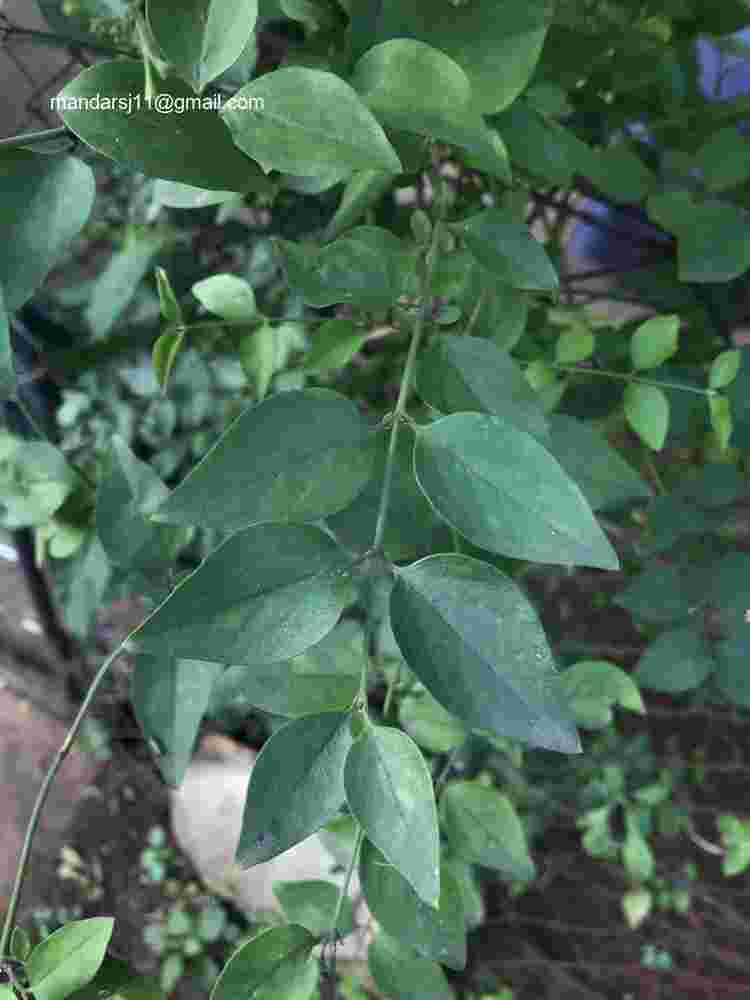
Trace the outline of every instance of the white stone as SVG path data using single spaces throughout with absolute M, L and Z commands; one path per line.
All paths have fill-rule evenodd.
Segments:
M 217 894 L 229 899 L 253 921 L 283 912 L 272 890 L 274 882 L 321 879 L 343 884 L 344 872 L 331 873 L 337 863 L 316 834 L 268 862 L 244 870 L 234 863 L 234 857 L 240 834 L 246 792 L 256 754 L 231 741 L 217 742 L 214 737 L 207 745 L 214 748 L 213 756 L 205 752 L 206 744 L 190 765 L 180 788 L 171 792 L 171 819 L 174 836 L 181 849 L 189 856 L 207 887 Z M 366 956 L 369 913 L 361 896 L 356 872 L 350 886 L 350 895 L 355 903 L 357 930 L 337 947 L 337 956 L 343 959 L 361 960 Z M 215 752 L 217 745 L 222 748 L 218 757 Z M 231 742 L 231 752 L 226 752 Z

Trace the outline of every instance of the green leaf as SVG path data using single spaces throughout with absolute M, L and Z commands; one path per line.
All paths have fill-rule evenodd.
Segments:
M 502 871 L 514 879 L 528 882 L 536 877 L 536 869 L 528 851 L 526 836 L 520 820 L 510 800 L 492 787 L 470 782 L 453 782 L 446 787 L 441 799 L 441 812 L 442 826 L 454 851 L 466 861 Z
M 385 556 L 394 561 L 417 558 L 435 548 L 451 544 L 449 530 L 435 512 L 416 483 L 413 470 L 414 434 L 408 427 L 403 427 L 398 434 L 388 516 L 383 541 Z M 372 477 L 364 489 L 351 505 L 328 519 L 328 524 L 342 543 L 362 553 L 371 545 L 381 497 L 391 430 L 381 430 L 376 436 L 376 454 Z
M 32 950 L 31 940 L 28 933 L 20 926 L 13 927 L 10 943 L 10 951 L 14 958 L 22 962 L 26 962 Z
M 327 243 L 337 238 L 343 232 L 359 221 L 369 207 L 373 207 L 392 186 L 395 174 L 389 171 L 366 169 L 355 171 L 345 185 L 338 208 L 324 230 L 322 242 Z
M 500 209 L 487 209 L 457 225 L 469 249 L 479 263 L 499 281 L 519 290 L 532 291 L 555 291 L 559 285 L 557 274 L 542 245 L 532 236 L 527 227 L 514 221 L 510 215 Z
M 148 0 L 147 7 L 148 24 L 163 54 L 198 94 L 212 81 L 236 62 L 253 32 L 258 14 L 258 0 L 188 0 L 176 11 L 170 0 Z
M 239 345 L 239 359 L 246 377 L 254 384 L 257 401 L 262 401 L 266 396 L 271 380 L 276 369 L 277 355 L 276 328 L 271 324 L 267 322 L 243 337 Z
M 178 299 L 170 282 L 167 272 L 161 267 L 155 267 L 155 276 L 160 306 L 160 313 L 166 324 L 173 326 L 178 326 L 184 323 L 183 314 Z
M 742 184 L 750 175 L 750 144 L 735 126 L 729 126 L 714 133 L 697 152 L 695 166 L 704 173 L 704 182 L 708 190 L 716 192 Z
M 450 987 L 440 966 L 435 962 L 416 955 L 413 950 L 394 940 L 381 931 L 370 945 L 368 952 L 368 963 L 374 982 L 383 995 L 394 1000 L 454 1000 L 454 994 Z
M 42 283 L 89 217 L 95 197 L 95 181 L 91 168 L 79 159 L 69 156 L 38 155 L 22 149 L 5 149 L 0 152 L 0 230 L 3 236 L 0 246 L 0 285 L 3 291 L 5 309 L 9 315 L 22 307 Z
M 114 565 L 147 571 L 168 568 L 175 557 L 177 549 L 182 539 L 183 529 L 152 522 L 148 517 L 170 493 L 149 465 L 136 458 L 120 435 L 113 435 L 110 470 L 102 477 L 97 491 L 96 514 L 96 530 L 109 559 Z
M 663 390 L 655 386 L 631 382 L 626 387 L 623 401 L 625 416 L 630 426 L 646 445 L 655 451 L 660 451 L 664 445 L 669 425 L 670 408 L 668 399 Z
M 228 273 L 213 275 L 194 284 L 192 288 L 193 293 L 207 310 L 229 321 L 251 321 L 256 319 L 257 310 L 253 288 L 246 280 Z
M 465 742 L 468 734 L 464 726 L 425 690 L 417 694 L 410 694 L 401 699 L 399 706 L 399 721 L 406 732 L 422 747 L 434 753 L 445 753 Z
M 645 882 L 653 877 L 655 870 L 655 861 L 651 849 L 641 833 L 637 819 L 629 810 L 626 814 L 626 836 L 622 851 L 622 859 L 626 870 L 631 877 L 639 881 Z
M 211 943 L 219 940 L 227 925 L 228 921 L 227 912 L 221 904 L 212 904 L 201 909 L 198 915 L 196 929 L 201 940 Z
M 162 390 L 166 391 L 171 373 L 178 354 L 185 338 L 185 329 L 178 332 L 168 331 L 161 334 L 155 342 L 152 351 L 152 363 L 157 380 Z
M 741 350 L 728 350 L 722 352 L 713 360 L 709 372 L 709 387 L 715 389 L 724 388 L 734 382 L 740 370 Z
M 651 492 L 641 477 L 615 449 L 610 446 L 606 438 L 595 430 L 589 423 L 561 414 L 552 414 L 548 417 L 549 433 L 544 441 L 544 445 L 557 461 L 568 476 L 576 482 L 593 511 L 617 507 L 628 501 L 651 498 Z
M 547 430 L 547 423 L 537 395 L 531 388 L 520 369 L 508 354 L 489 341 L 476 337 L 441 335 L 433 340 L 421 359 L 417 375 L 417 389 L 422 398 L 441 413 L 476 411 L 497 415 L 520 429 L 536 436 L 543 436 Z
M 629 927 L 633 930 L 637 929 L 644 921 L 651 911 L 653 903 L 652 893 L 648 889 L 638 888 L 626 892 L 622 898 L 622 908 Z
M 700 686 L 715 667 L 709 650 L 694 624 L 664 631 L 652 641 L 640 659 L 634 677 L 640 685 L 653 690 L 674 694 L 680 694 Z
M 3 288 L 0 284 L 0 400 L 12 399 L 15 395 L 17 390 L 17 380 L 14 363 L 10 334 L 10 329 L 8 315 L 5 308 Z
M 377 309 L 392 306 L 402 293 L 402 268 L 403 248 L 397 236 L 387 230 L 372 226 L 361 226 L 353 230 L 346 236 L 316 251 L 285 241 L 275 241 L 283 256 L 290 286 L 301 293 L 306 303 L 317 308 L 344 302 L 358 305 L 364 308 Z
M 185 106 L 183 113 L 161 113 L 145 99 L 143 63 L 138 60 L 119 59 L 99 63 L 85 70 L 61 91 L 61 116 L 68 127 L 86 143 L 100 153 L 149 176 L 214 190 L 271 192 L 272 186 L 260 169 L 237 149 L 226 126 L 214 110 Z M 194 97 L 189 88 L 176 78 L 157 81 L 161 101 L 181 102 Z M 94 97 L 99 99 L 100 109 L 91 106 Z M 103 97 L 112 106 L 101 107 Z M 246 119 L 251 117 L 248 112 L 241 112 Z
M 545 0 L 506 3 L 503 8 L 502 17 L 498 17 L 495 0 L 476 0 L 460 5 L 435 3 L 430 0 L 384 0 L 379 6 L 365 48 L 395 38 L 414 38 L 443 52 L 461 66 L 468 75 L 477 108 L 483 115 L 498 112 L 510 105 L 526 86 L 537 63 L 553 11 L 552 5 Z
M 660 365 L 674 355 L 678 349 L 678 340 L 680 321 L 678 315 L 653 317 L 640 324 L 630 340 L 630 352 L 633 365 L 636 370 L 649 369 Z
M 78 636 L 82 638 L 86 636 L 102 603 L 102 599 L 111 575 L 111 568 L 109 560 L 97 535 L 91 534 L 86 544 L 79 549 L 70 568 L 71 582 L 64 601 L 65 623 Z
M 224 670 L 224 664 L 193 659 L 183 659 L 148 651 L 137 656 L 131 682 L 131 698 L 136 717 L 146 740 L 156 751 L 156 763 L 166 783 L 174 788 L 180 785 L 190 761 L 203 716 L 206 710 L 213 686 Z
M 591 175 L 596 168 L 596 154 L 569 129 L 541 114 L 524 100 L 514 102 L 506 111 L 492 119 L 506 143 L 513 164 L 530 174 L 554 185 L 570 186 L 574 174 Z
M 685 190 L 651 197 L 648 203 L 649 215 L 678 237 L 678 277 L 681 282 L 716 283 L 732 281 L 750 268 L 750 214 L 738 205 L 716 200 L 694 202 Z
M 360 349 L 369 336 L 369 331 L 361 332 L 352 321 L 344 319 L 331 319 L 322 324 L 318 329 L 312 342 L 312 346 L 305 359 L 304 371 L 327 371 L 344 367 Z
M 709 411 L 712 428 L 718 440 L 719 449 L 726 452 L 732 433 L 733 425 L 729 399 L 725 396 L 718 395 L 709 397 Z
M 171 994 L 174 990 L 177 984 L 184 974 L 185 970 L 185 963 L 182 955 L 176 953 L 172 953 L 167 955 L 161 967 L 160 974 L 160 983 L 163 990 L 166 994 Z
M 443 864 L 440 875 L 440 896 L 437 909 L 424 903 L 398 871 L 369 840 L 364 841 L 359 866 L 360 880 L 369 909 L 386 932 L 403 945 L 412 948 L 422 957 L 435 960 L 457 970 L 464 970 L 466 963 L 466 946 L 463 902 L 458 886 L 449 868 Z
M 265 523 L 247 529 L 225 540 L 195 571 L 186 578 L 132 636 L 147 651 L 177 657 L 215 661 L 227 664 L 261 664 L 294 657 L 323 638 L 334 626 L 344 608 L 354 597 L 346 560 L 334 542 L 317 527 Z
M 583 170 L 603 193 L 613 200 L 621 203 L 644 201 L 656 187 L 656 177 L 637 154 L 624 141 L 615 145 L 598 151 L 594 169 Z
M 250 1000 L 260 1000 L 264 988 L 269 988 L 306 967 L 315 939 L 305 928 L 295 924 L 281 927 L 275 927 L 261 932 L 234 952 L 222 971 L 210 995 L 210 1000 L 236 1000 L 240 997 Z
M 565 670 L 561 676 L 561 685 L 568 699 L 577 724 L 583 728 L 598 729 L 609 725 L 613 719 L 613 706 L 617 705 L 634 712 L 645 715 L 645 708 L 638 688 L 629 675 L 617 666 L 606 661 L 581 660 Z
M 289 921 L 304 926 L 316 937 L 320 938 L 329 934 L 332 930 L 341 890 L 336 884 L 321 880 L 301 880 L 303 881 L 277 882 L 273 883 L 273 891 Z M 345 895 L 337 927 L 339 935 L 344 938 L 354 930 L 353 906 L 350 898 Z
M 276 715 L 294 717 L 350 708 L 357 693 L 363 668 L 364 638 L 361 626 L 346 618 L 318 643 L 290 660 L 260 665 L 230 667 L 216 683 L 213 690 L 208 714 L 215 717 L 227 708 L 247 713 L 254 707 Z
M 153 977 L 136 975 L 125 961 L 106 956 L 96 975 L 87 985 L 71 994 L 67 1000 L 108 1000 L 116 998 L 120 1000 L 164 1000 L 164 995 Z
M 569 478 L 553 456 L 536 439 L 498 417 L 461 412 L 419 428 L 415 454 L 415 472 L 421 489 L 441 516 L 470 541 L 480 547 L 505 556 L 554 564 L 584 565 L 604 569 L 619 569 L 619 559 L 599 526 L 579 487 Z
M 553 657 L 533 606 L 514 582 L 492 566 L 462 555 L 434 555 L 399 571 L 391 596 L 391 621 L 395 638 L 408 666 L 441 704 L 471 728 L 484 729 L 550 749 L 574 754 L 580 750 L 577 734 L 561 695 Z
M 465 924 L 467 931 L 476 928 L 483 922 L 485 915 L 485 908 L 481 891 L 471 865 L 454 855 L 444 860 L 444 866 L 451 872 L 462 898 L 462 907 L 465 917 Z
M 526 326 L 528 314 L 528 297 L 523 293 L 507 285 L 500 284 L 467 251 L 463 251 L 469 258 L 471 265 L 464 287 L 457 294 L 466 314 L 473 318 L 472 330 L 479 336 L 486 337 L 502 350 L 511 351 L 522 337 Z
M 227 201 L 238 197 L 237 192 L 222 190 L 210 190 L 170 180 L 156 179 L 154 183 L 154 201 L 160 205 L 178 209 L 196 209 L 223 203 Z
M 228 126 L 238 147 L 262 164 L 267 171 L 274 169 L 292 174 L 311 175 L 330 167 L 357 169 L 379 169 L 392 173 L 401 173 L 401 162 L 379 123 L 350 85 L 332 72 L 292 65 L 267 73 L 243 87 L 234 97 L 237 106 L 225 108 L 221 115 Z M 250 100 L 259 98 L 263 103 L 261 110 Z
M 702 574 L 692 575 L 684 572 L 677 566 L 652 563 L 624 590 L 614 597 L 614 602 L 629 611 L 637 620 L 663 625 L 695 613 L 707 599 L 705 581 Z M 669 519 L 670 513 L 669 507 L 665 513 Z M 671 517 L 676 516 L 672 510 Z
M 264 745 L 251 774 L 236 857 L 238 864 L 248 867 L 270 860 L 310 836 L 335 817 L 345 802 L 344 767 L 352 743 L 349 713 L 325 713 L 317 716 L 307 716 L 284 725 Z
M 104 338 L 111 330 L 115 323 L 133 298 L 140 283 L 150 268 L 154 257 L 165 245 L 166 239 L 163 233 L 145 226 L 128 225 L 122 249 L 111 257 L 106 267 L 94 282 L 85 315 L 86 321 L 96 339 Z
M 113 931 L 114 918 L 97 917 L 68 923 L 45 939 L 33 949 L 26 964 L 26 971 L 31 989 L 38 1000 L 64 1000 L 74 991 L 84 986 L 93 979 L 102 963 Z
M 558 364 L 572 364 L 587 359 L 593 354 L 595 347 L 595 338 L 593 333 L 587 329 L 576 330 L 572 329 L 561 332 L 555 347 L 555 359 Z
M 440 894 L 439 839 L 435 800 L 430 773 L 419 749 L 407 735 L 395 729 L 368 725 L 363 735 L 352 745 L 346 760 L 344 775 L 347 802 L 352 813 L 363 828 L 367 836 L 414 889 L 419 898 L 430 906 L 437 906 Z
M 511 180 L 507 152 L 498 134 L 487 126 L 474 102 L 469 78 L 461 67 L 442 51 L 412 39 L 396 38 L 370 48 L 355 65 L 351 81 L 353 86 L 382 123 L 391 128 L 419 134 L 464 148 L 480 158 L 487 172 L 507 182 Z
M 371 477 L 376 444 L 368 424 L 351 401 L 325 388 L 280 393 L 244 411 L 158 510 L 158 519 L 234 531 L 258 521 L 313 521 L 332 514 L 348 506 Z

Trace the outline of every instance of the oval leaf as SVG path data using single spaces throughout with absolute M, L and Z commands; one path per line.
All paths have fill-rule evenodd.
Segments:
M 64 1000 L 74 991 L 84 986 L 94 978 L 104 959 L 114 926 L 114 918 L 99 917 L 68 923 L 43 940 L 33 950 L 26 964 L 26 971 L 31 989 L 38 1000 Z
M 235 96 L 236 107 L 228 107 L 221 113 L 238 147 L 265 166 L 267 170 L 274 169 L 292 174 L 314 175 L 330 167 L 357 169 L 379 169 L 398 174 L 402 169 L 400 161 L 379 123 L 352 87 L 338 76 L 326 71 L 293 65 L 270 72 L 246 85 Z M 263 108 L 256 111 L 251 99 L 260 99 Z
M 441 799 L 441 811 L 442 825 L 452 847 L 459 856 L 472 863 L 499 870 L 515 879 L 529 881 L 535 877 L 536 869 L 529 855 L 527 841 L 522 824 L 510 800 L 492 787 L 470 782 L 453 782 L 447 786 Z
M 310 836 L 335 817 L 345 802 L 344 765 L 352 745 L 349 713 L 326 713 L 296 720 L 283 726 L 264 745 L 253 769 L 248 789 L 236 859 L 244 868 L 270 860 Z
M 460 223 L 460 230 L 470 251 L 481 265 L 501 282 L 519 290 L 536 291 L 555 291 L 559 284 L 557 274 L 544 248 L 531 234 L 526 226 L 518 223 L 507 213 L 498 209 L 488 209 Z
M 376 985 L 383 995 L 394 1000 L 454 1000 L 454 994 L 447 982 L 444 972 L 437 963 L 414 954 L 412 950 L 395 941 L 381 931 L 369 946 L 368 957 L 369 967 Z
M 353 745 L 346 760 L 344 775 L 347 801 L 352 813 L 363 828 L 367 836 L 414 889 L 419 898 L 432 907 L 437 907 L 440 893 L 439 840 L 435 800 L 430 773 L 419 749 L 407 735 L 395 729 L 368 725 L 364 733 Z
M 663 390 L 655 386 L 631 382 L 626 388 L 623 400 L 625 416 L 630 426 L 646 445 L 656 451 L 660 451 L 664 445 L 669 425 L 669 416 L 670 412 L 669 401 Z
M 227 273 L 213 275 L 194 284 L 192 288 L 193 293 L 207 310 L 229 321 L 255 320 L 257 312 L 254 291 L 249 282 L 237 276 Z
M 161 113 L 145 99 L 143 62 L 121 59 L 97 64 L 85 70 L 60 92 L 60 113 L 66 125 L 86 143 L 104 155 L 153 177 L 175 181 L 205 189 L 270 192 L 272 186 L 259 167 L 237 149 L 226 126 L 214 110 L 187 106 L 178 114 L 174 102 L 194 99 L 190 89 L 179 80 L 171 78 L 158 81 L 159 98 L 166 106 Z M 95 98 L 99 103 L 98 110 L 94 105 Z
M 597 522 L 581 490 L 537 440 L 498 417 L 461 412 L 419 428 L 414 461 L 418 484 L 439 514 L 471 542 L 480 547 L 505 556 L 552 564 L 582 565 L 611 570 L 619 568 L 619 559 Z
M 232 954 L 211 991 L 210 1000 L 252 1000 L 260 997 L 262 989 L 277 986 L 301 973 L 307 964 L 316 939 L 305 928 L 295 924 L 281 927 L 276 927 L 263 931 L 241 946 Z
M 24 149 L 8 149 L 0 154 L 0 230 L 2 234 L 0 245 L 0 285 L 3 290 L 6 313 L 10 314 L 22 307 L 43 281 L 73 238 L 79 233 L 89 216 L 95 196 L 95 179 L 89 165 L 71 156 L 36 155 Z
M 225 530 L 239 530 L 256 521 L 314 521 L 346 508 L 370 479 L 375 453 L 375 434 L 350 400 L 325 388 L 280 393 L 243 412 L 157 511 L 159 520 L 200 525 Z
M 492 566 L 462 555 L 435 555 L 399 571 L 391 596 L 391 622 L 396 641 L 409 667 L 442 705 L 472 728 L 485 729 L 538 746 L 569 753 L 580 752 L 577 734 L 558 687 L 559 680 L 546 636 L 532 605 L 514 582 Z
M 237 61 L 254 30 L 258 12 L 258 0 L 188 0 L 182 3 L 176 12 L 173 0 L 148 0 L 147 9 L 148 22 L 154 37 L 165 57 L 198 92 Z
M 466 964 L 466 946 L 463 904 L 459 888 L 451 872 L 446 865 L 442 865 L 440 877 L 441 892 L 437 909 L 427 905 L 419 898 L 411 886 L 372 844 L 368 839 L 364 841 L 359 868 L 360 880 L 369 909 L 387 933 L 422 956 L 442 963 L 460 971 Z
M 630 344 L 630 352 L 633 365 L 636 370 L 653 368 L 659 366 L 674 355 L 678 349 L 678 340 L 680 321 L 678 315 L 653 317 L 641 324 L 632 336 Z
M 437 410 L 446 414 L 465 411 L 477 411 L 499 416 L 515 426 L 535 436 L 543 436 L 547 430 L 547 422 L 538 396 L 532 389 L 520 369 L 509 355 L 490 341 L 478 337 L 443 335 L 435 338 L 421 359 L 417 377 L 417 389 L 422 398 Z
M 352 600 L 354 592 L 348 573 L 348 562 L 336 544 L 319 527 L 265 524 L 249 528 L 227 539 L 191 574 L 186 578 L 132 636 L 148 650 L 156 654 L 234 664 L 261 664 L 292 658 L 322 639 L 335 625 L 343 609 Z

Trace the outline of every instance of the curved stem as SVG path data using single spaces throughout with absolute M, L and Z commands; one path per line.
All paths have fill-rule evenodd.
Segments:
M 23 147 L 33 143 L 44 141 L 69 135 L 69 129 L 65 126 L 57 127 L 18 135 L 0 139 L 0 147 L 8 148 Z
M 6 955 L 17 911 L 24 879 L 34 838 L 42 812 L 52 784 L 62 764 L 73 744 L 84 719 L 96 695 L 112 664 L 123 650 L 128 640 L 127 637 L 106 659 L 99 669 L 61 746 L 58 750 L 45 776 L 37 796 L 27 828 L 11 896 L 5 917 L 0 944 L 0 957 Z
M 626 373 L 603 369 L 583 368 L 572 365 L 564 365 L 553 362 L 548 362 L 553 369 L 579 374 L 601 376 L 649 385 L 658 388 L 668 388 L 690 392 L 709 397 L 718 395 L 718 391 L 714 389 L 708 389 L 667 381 L 659 381 L 646 379 Z
M 384 479 L 376 525 L 373 548 L 379 549 L 383 541 L 394 473 L 398 433 L 404 416 L 419 346 L 424 332 L 426 318 L 431 314 L 431 302 L 429 293 L 438 249 L 445 199 L 441 197 L 439 214 L 434 223 L 430 244 L 424 259 L 424 273 L 421 285 L 421 306 L 418 313 L 410 343 L 398 398 L 393 415 L 393 420 L 385 468 Z M 438 181 L 444 193 L 446 183 L 438 175 Z

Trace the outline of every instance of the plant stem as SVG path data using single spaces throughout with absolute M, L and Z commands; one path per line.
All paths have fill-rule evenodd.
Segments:
M 601 376 L 649 385 L 658 388 L 668 388 L 690 392 L 710 397 L 718 394 L 718 390 L 703 388 L 665 381 L 655 381 L 643 378 L 626 373 L 603 369 L 583 368 L 572 365 L 563 365 L 553 362 L 547 362 L 556 370 L 572 372 L 577 374 Z
M 394 671 L 388 686 L 385 700 L 383 708 L 383 718 L 387 720 L 394 693 L 400 681 L 400 664 Z
M 84 719 L 96 695 L 112 664 L 121 653 L 127 642 L 127 637 L 103 662 L 92 682 L 76 716 L 61 746 L 58 750 L 45 776 L 37 796 L 27 828 L 12 892 L 5 917 L 2 934 L 0 938 L 0 957 L 6 955 L 20 899 L 21 892 L 32 846 L 38 823 L 52 784 L 62 764 L 73 744 Z
M 135 54 L 132 50 L 128 50 L 92 40 L 84 40 L 55 33 L 40 31 L 12 26 L 6 28 L 2 36 L 4 41 L 14 38 L 26 38 L 44 44 L 74 49 L 83 49 L 100 52 L 104 54 L 126 56 L 133 58 Z
M 343 906 L 343 901 L 347 897 L 354 869 L 356 867 L 364 836 L 364 830 L 359 824 L 354 848 L 341 891 L 339 895 L 332 925 L 331 935 L 333 947 L 329 971 L 329 980 L 332 1000 L 336 998 L 336 949 L 338 941 L 338 926 Z
M 431 286 L 434 267 L 439 245 L 439 238 L 445 199 L 441 197 L 439 214 L 434 223 L 431 241 L 424 259 L 424 273 L 421 285 L 421 307 L 417 316 L 408 352 L 398 398 L 394 412 L 384 475 L 384 479 L 376 525 L 373 548 L 379 549 L 383 540 L 394 473 L 398 432 L 404 416 L 419 346 L 424 331 L 426 317 L 431 314 L 429 290 Z M 438 175 L 438 183 L 444 193 L 445 182 Z
M 29 144 L 70 135 L 66 126 L 57 127 L 23 134 L 0 139 L 0 147 L 8 148 L 23 147 Z

